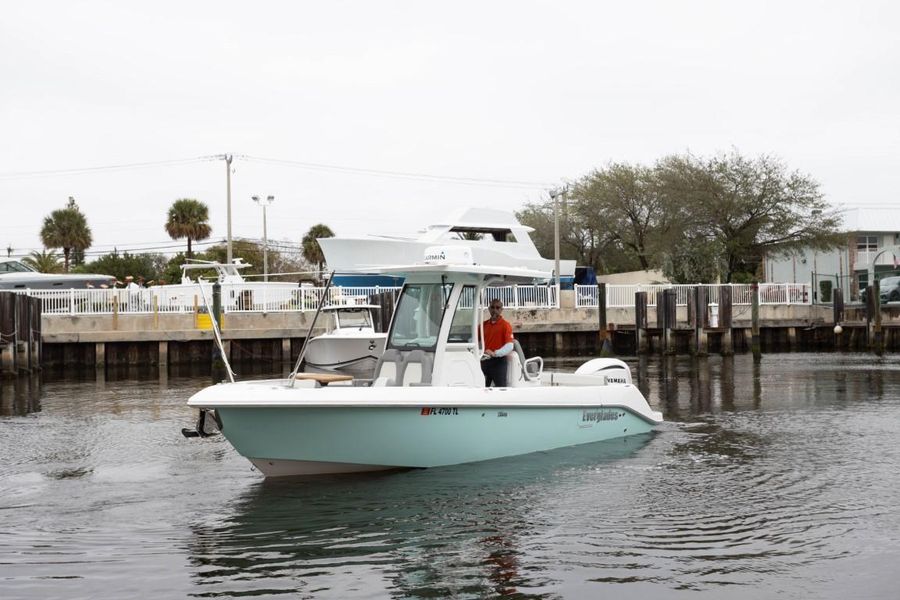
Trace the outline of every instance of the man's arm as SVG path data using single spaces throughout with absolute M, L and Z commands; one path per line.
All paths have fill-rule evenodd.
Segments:
M 493 357 L 497 358 L 506 356 L 508 354 L 513 350 L 514 346 L 514 342 L 509 342 L 497 350 L 493 351 Z

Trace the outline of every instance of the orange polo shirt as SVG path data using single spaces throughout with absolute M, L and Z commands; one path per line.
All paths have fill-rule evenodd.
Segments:
M 485 340 L 485 350 L 496 351 L 506 344 L 514 341 L 511 324 L 501 317 L 495 323 L 491 323 L 490 319 L 486 320 L 483 325 Z

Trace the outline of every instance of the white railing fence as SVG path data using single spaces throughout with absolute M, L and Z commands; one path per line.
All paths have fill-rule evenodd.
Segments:
M 156 288 L 122 289 L 14 290 L 43 300 L 43 315 L 88 315 L 111 314 L 178 313 L 207 312 L 203 297 L 212 302 L 212 284 L 203 284 L 203 293 L 194 285 L 179 285 Z M 291 312 L 316 311 L 324 291 L 323 287 L 274 286 L 234 284 L 223 284 L 221 295 L 222 308 L 224 313 L 259 312 Z M 386 292 L 396 298 L 400 287 L 333 287 L 329 289 L 327 305 L 355 305 L 368 303 L 371 297 Z
M 191 313 L 198 310 L 204 313 L 203 297 L 196 285 L 171 286 L 134 289 L 34 290 L 14 290 L 43 300 L 43 314 L 76 315 L 166 313 Z M 224 284 L 222 288 L 222 305 L 224 313 L 283 312 L 315 311 L 324 291 L 324 287 L 300 287 L 288 284 Z M 547 309 L 559 307 L 560 291 L 553 285 L 493 286 L 484 290 L 481 300 L 484 306 L 493 298 L 500 298 L 507 309 Z M 607 285 L 607 307 L 612 308 L 630 308 L 634 306 L 635 291 L 647 292 L 648 306 L 656 306 L 657 291 L 675 289 L 677 306 L 686 306 L 696 285 Z M 759 304 L 811 304 L 810 284 L 759 284 Z M 365 304 L 373 296 L 388 292 L 396 299 L 400 287 L 331 287 L 327 304 Z M 733 305 L 750 305 L 752 292 L 750 284 L 706 285 L 709 304 L 718 304 L 720 290 L 724 287 L 731 288 Z M 574 285 L 575 307 L 580 308 L 597 308 L 598 286 Z M 203 284 L 206 297 L 212 302 L 212 284 Z
M 752 305 L 752 288 L 750 284 L 659 284 L 657 285 L 606 285 L 608 308 L 633 308 L 636 292 L 647 292 L 648 306 L 656 306 L 658 292 L 671 289 L 676 290 L 676 306 L 686 306 L 692 297 L 694 287 L 704 287 L 707 291 L 707 296 L 709 304 L 718 304 L 720 300 L 720 289 L 730 288 L 733 305 Z M 770 304 L 811 304 L 810 284 L 779 284 L 759 283 L 759 300 L 761 305 Z M 589 308 L 598 306 L 598 286 L 594 285 L 583 286 L 575 284 L 576 308 Z
M 492 286 L 484 289 L 481 296 L 481 304 L 485 308 L 492 299 L 498 298 L 502 301 L 505 308 L 510 309 L 540 308 L 545 309 L 559 307 L 559 294 L 556 285 L 516 285 L 512 286 Z

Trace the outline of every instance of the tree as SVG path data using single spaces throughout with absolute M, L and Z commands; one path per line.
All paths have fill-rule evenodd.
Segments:
M 317 239 L 322 238 L 335 237 L 333 232 L 326 224 L 316 224 L 309 229 L 307 233 L 303 236 L 301 243 L 302 249 L 302 255 L 305 260 L 316 267 L 316 270 L 321 273 L 324 267 L 325 262 L 325 258 Z
M 573 183 L 560 212 L 561 254 L 604 273 L 638 269 L 661 268 L 673 282 L 750 281 L 757 277 L 764 253 L 784 255 L 803 247 L 825 250 L 841 244 L 839 215 L 826 203 L 817 183 L 807 175 L 789 171 L 781 160 L 766 155 L 749 159 L 734 151 L 705 159 L 684 154 L 665 157 L 652 167 L 614 163 L 592 172 Z M 534 243 L 545 258 L 553 255 L 553 203 L 528 204 L 517 216 L 521 222 L 534 228 Z
M 636 263 L 637 268 L 646 270 L 660 263 L 660 251 L 665 248 L 675 220 L 675 214 L 660 191 L 653 169 L 642 166 L 622 163 L 612 163 L 602 169 L 596 170 L 575 183 L 569 195 L 575 206 L 575 211 L 593 230 L 605 232 L 612 242 L 621 248 L 630 262 Z
M 657 240 L 666 220 L 660 209 L 654 182 L 650 172 L 646 168 L 614 163 L 603 169 L 594 171 L 574 183 L 559 206 L 560 250 L 561 258 L 575 259 L 580 265 L 592 266 L 597 272 L 606 273 L 649 268 L 658 261 L 657 252 L 664 244 Z M 548 258 L 553 256 L 554 207 L 552 200 L 541 204 L 529 204 L 516 215 L 519 221 L 534 228 L 533 239 L 541 255 Z
M 574 260 L 580 265 L 589 265 L 599 272 L 609 272 L 607 259 L 615 254 L 607 251 L 610 239 L 604 231 L 596 229 L 593 222 L 580 213 L 581 206 L 576 207 L 567 202 L 559 207 L 560 251 L 560 258 Z M 555 254 L 554 231 L 554 204 L 551 199 L 541 203 L 528 203 L 523 210 L 516 213 L 517 220 L 522 224 L 534 228 L 531 238 L 541 256 L 552 260 Z
M 124 281 L 127 276 L 131 276 L 138 280 L 143 279 L 146 283 L 157 282 L 162 278 L 167 261 L 163 255 L 158 253 L 147 253 L 131 254 L 127 252 L 120 254 L 116 250 L 84 265 L 83 271 L 98 273 L 114 276 L 120 281 Z
M 164 227 L 168 235 L 173 239 L 187 238 L 187 248 L 186 257 L 189 259 L 193 257 L 192 246 L 192 241 L 197 241 L 209 238 L 212 230 L 208 222 L 209 218 L 209 212 L 206 204 L 195 199 L 182 198 L 175 201 L 169 209 L 167 220 Z
M 45 250 L 43 251 L 32 251 L 28 256 L 23 258 L 22 262 L 33 269 L 41 273 L 60 273 L 62 270 L 62 266 L 59 261 L 59 256 L 51 251 Z
M 82 251 L 90 246 L 92 242 L 92 234 L 85 217 L 80 211 L 74 199 L 70 196 L 66 208 L 54 211 L 48 216 L 44 220 L 40 235 L 45 248 L 61 248 L 64 256 L 64 271 L 69 272 L 70 256 L 73 250 L 78 250 Z
M 706 159 L 685 155 L 668 157 L 657 164 L 656 173 L 661 194 L 669 205 L 681 207 L 683 214 L 680 230 L 672 247 L 680 247 L 679 252 L 670 252 L 668 262 L 669 274 L 677 281 L 683 281 L 684 275 L 698 277 L 716 271 L 725 282 L 755 279 L 764 253 L 785 254 L 802 247 L 821 249 L 835 248 L 841 243 L 839 215 L 825 200 L 816 181 L 807 175 L 789 170 L 780 159 L 766 155 L 751 159 L 733 151 Z M 687 269 L 682 261 L 687 257 L 695 264 Z

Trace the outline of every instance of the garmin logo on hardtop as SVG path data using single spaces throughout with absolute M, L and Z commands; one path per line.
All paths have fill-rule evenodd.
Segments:
M 426 261 L 442 261 L 446 260 L 446 256 L 443 250 L 439 253 L 434 253 L 424 255 Z

